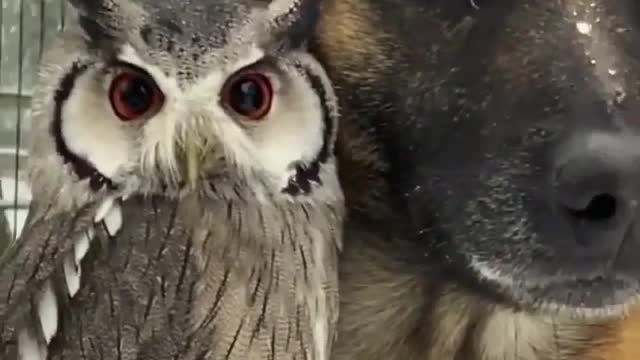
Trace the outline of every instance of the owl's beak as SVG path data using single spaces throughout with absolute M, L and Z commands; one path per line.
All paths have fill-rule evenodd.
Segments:
M 199 175 L 201 167 L 202 159 L 202 153 L 200 147 L 194 142 L 188 142 L 185 147 L 186 167 L 186 176 L 191 188 L 195 190 L 197 185 Z

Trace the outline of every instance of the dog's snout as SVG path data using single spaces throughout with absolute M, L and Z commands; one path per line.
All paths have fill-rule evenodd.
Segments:
M 586 246 L 605 247 L 618 245 L 632 224 L 632 211 L 636 206 L 640 193 L 636 184 L 640 184 L 640 171 L 639 155 L 629 151 L 624 138 L 609 137 L 598 140 L 592 137 L 581 146 L 574 147 L 574 151 L 555 167 L 553 179 L 553 201 L 558 212 L 574 230 L 576 242 Z
M 620 216 L 621 206 L 628 195 L 621 192 L 621 187 L 619 182 L 620 172 L 614 167 L 585 155 L 570 160 L 557 169 L 554 184 L 556 200 L 560 209 L 565 212 L 570 221 L 579 222 L 582 227 L 599 224 L 609 223 Z

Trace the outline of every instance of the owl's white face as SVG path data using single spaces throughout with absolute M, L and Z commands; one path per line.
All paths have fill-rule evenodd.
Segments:
M 225 160 L 242 171 L 257 171 L 271 177 L 277 186 L 284 188 L 295 171 L 291 164 L 312 162 L 318 155 L 324 143 L 325 115 L 317 91 L 293 61 L 304 61 L 304 57 L 290 56 L 289 61 L 269 61 L 260 49 L 252 48 L 241 58 L 224 67 L 214 69 L 207 75 L 188 84 L 180 84 L 173 75 L 143 61 L 132 47 L 126 45 L 117 59 L 117 65 L 96 64 L 79 76 L 62 109 L 62 137 L 70 151 L 90 162 L 105 177 L 116 180 L 141 166 L 144 174 L 155 173 L 157 165 L 166 170 L 167 175 L 180 176 L 179 149 L 186 147 L 190 141 L 220 145 Z M 206 150 L 217 150 L 215 145 Z
M 81 31 L 65 34 L 60 47 L 46 55 L 42 68 L 42 77 L 58 79 L 48 89 L 55 88 L 55 97 L 49 101 L 36 100 L 33 106 L 35 119 L 48 116 L 58 155 L 83 179 L 83 172 L 93 172 L 87 185 L 97 190 L 104 185 L 132 192 L 144 189 L 179 188 L 194 180 L 240 181 L 272 194 L 279 193 L 292 196 L 310 192 L 312 187 L 322 183 L 323 170 L 319 164 L 331 167 L 330 171 L 335 173 L 332 155 L 337 116 L 336 101 L 324 71 L 312 57 L 300 50 L 276 51 L 244 39 L 204 52 L 205 62 L 185 62 L 168 54 L 144 52 L 136 41 L 120 42 L 110 56 L 94 56 Z

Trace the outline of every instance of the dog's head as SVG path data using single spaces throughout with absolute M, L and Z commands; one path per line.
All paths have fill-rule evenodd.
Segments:
M 407 1 L 419 9 L 425 33 L 413 31 L 416 41 L 406 53 L 406 67 L 413 73 L 389 84 L 404 89 L 407 96 L 390 114 L 398 122 L 379 124 L 379 134 L 384 134 L 385 150 L 391 164 L 390 176 L 411 224 L 406 234 L 424 247 L 424 255 L 465 281 L 519 305 L 546 311 L 569 311 L 592 316 L 615 314 L 640 297 L 640 3 L 636 0 L 476 0 L 470 4 L 463 0 Z M 407 28 L 388 29 L 391 35 L 406 36 Z

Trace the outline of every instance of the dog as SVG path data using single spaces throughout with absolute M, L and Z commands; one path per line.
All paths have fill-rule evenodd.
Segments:
M 640 296 L 640 208 L 640 3 L 635 0 L 324 0 L 318 33 L 310 45 L 330 73 L 340 99 L 343 117 L 339 139 L 340 174 L 350 211 L 340 269 L 341 312 L 335 360 L 513 360 L 640 359 L 640 348 L 632 343 L 640 330 L 638 314 L 622 322 Z

